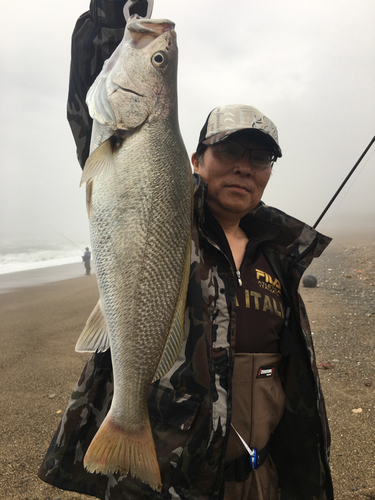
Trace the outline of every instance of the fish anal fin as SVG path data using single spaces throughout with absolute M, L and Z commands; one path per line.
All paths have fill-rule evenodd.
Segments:
M 130 473 L 132 477 L 136 477 L 158 492 L 161 492 L 161 480 L 160 471 L 149 421 L 137 432 L 129 432 L 116 423 L 109 412 L 91 443 L 84 458 L 84 465 L 87 470 L 92 473 L 100 473 L 105 474 L 119 471 L 126 476 Z
M 113 155 L 112 136 L 106 140 L 98 147 L 92 152 L 86 161 L 81 178 L 80 185 L 81 186 L 86 182 L 92 181 L 92 180 L 100 175 L 108 176 L 112 172 L 114 168 Z
M 153 383 L 163 377 L 170 369 L 173 365 L 180 351 L 184 336 L 184 322 L 187 290 L 188 286 L 190 271 L 190 262 L 191 244 L 189 239 L 186 252 L 184 269 L 179 294 L 170 332 L 159 364 L 152 381 Z
M 83 330 L 76 344 L 75 351 L 78 352 L 105 352 L 110 346 L 108 329 L 106 321 L 102 311 L 100 298 L 99 300 L 89 317 Z

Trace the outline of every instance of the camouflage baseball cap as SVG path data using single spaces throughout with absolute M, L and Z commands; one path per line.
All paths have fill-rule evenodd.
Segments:
M 278 141 L 278 133 L 275 124 L 260 111 L 252 106 L 237 104 L 233 105 L 220 106 L 211 111 L 201 131 L 197 151 L 199 151 L 204 146 L 209 146 L 226 139 L 232 134 L 244 130 L 248 130 L 256 137 L 266 142 L 271 148 L 277 157 L 283 156 Z

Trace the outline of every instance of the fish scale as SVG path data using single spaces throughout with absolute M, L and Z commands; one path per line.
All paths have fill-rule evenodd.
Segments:
M 147 408 L 147 392 L 149 384 L 166 373 L 177 358 L 183 339 L 183 323 L 190 262 L 192 203 L 192 175 L 189 161 L 179 130 L 177 111 L 177 44 L 172 22 L 164 20 L 158 21 L 129 19 L 123 40 L 109 65 L 105 66 L 89 92 L 87 100 L 94 122 L 91 152 L 84 169 L 82 182 L 86 182 L 91 241 L 96 268 L 100 299 L 77 343 L 76 350 L 106 350 L 110 345 L 114 378 L 114 393 L 110 410 L 89 447 L 84 460 L 85 466 L 89 471 L 103 473 L 120 471 L 138 477 L 156 490 L 161 491 L 161 478 L 151 432 Z M 109 115 L 114 122 L 108 123 Z

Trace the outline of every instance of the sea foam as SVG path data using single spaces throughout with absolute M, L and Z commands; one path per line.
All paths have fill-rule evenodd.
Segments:
M 7 252 L 5 251 L 0 251 L 0 275 L 10 273 L 34 269 L 57 266 L 67 264 L 82 262 L 82 258 L 84 251 L 76 247 L 62 246 L 62 247 L 15 249 Z

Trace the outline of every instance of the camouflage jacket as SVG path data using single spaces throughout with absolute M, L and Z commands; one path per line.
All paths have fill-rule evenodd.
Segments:
M 156 448 L 162 475 L 163 488 L 160 495 L 135 479 L 123 477 L 119 474 L 97 475 L 86 472 L 83 467 L 83 458 L 88 446 L 110 407 L 113 390 L 111 359 L 109 352 L 92 355 L 72 395 L 39 473 L 41 479 L 58 487 L 92 495 L 104 500 L 125 498 L 130 500 L 141 499 L 164 500 L 168 499 L 195 500 L 222 499 L 224 492 L 223 468 L 231 418 L 231 381 L 233 370 L 236 330 L 235 307 L 235 276 L 232 264 L 216 243 L 205 234 L 204 215 L 205 183 L 195 176 L 194 215 L 191 268 L 185 320 L 185 339 L 178 359 L 168 374 L 150 387 L 148 405 Z M 286 399 L 286 407 L 282 418 L 271 439 L 271 455 L 278 470 L 281 500 L 331 500 L 333 496 L 328 462 L 330 439 L 323 397 L 321 391 L 312 340 L 305 308 L 297 290 L 301 276 L 314 257 L 318 257 L 330 241 L 301 222 L 276 209 L 261 204 L 243 220 L 243 227 L 251 236 L 251 227 L 277 227 L 276 237 L 262 243 L 262 249 L 282 285 L 285 304 L 290 307 L 289 319 L 281 334 L 280 346 L 283 356 L 281 372 Z

